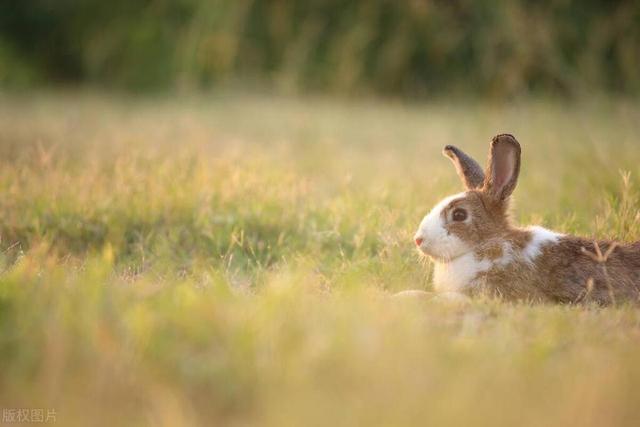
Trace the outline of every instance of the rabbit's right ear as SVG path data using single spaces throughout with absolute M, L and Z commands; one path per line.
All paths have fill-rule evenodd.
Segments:
M 456 169 L 457 173 L 467 189 L 470 190 L 481 188 L 485 179 L 485 176 L 483 171 L 479 164 L 472 158 L 456 147 L 451 145 L 446 145 L 443 150 L 443 154 L 451 159 Z

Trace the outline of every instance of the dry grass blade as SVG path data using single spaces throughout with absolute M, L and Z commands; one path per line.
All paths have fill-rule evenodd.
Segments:
M 581 248 L 581 252 L 599 264 L 602 270 L 607 288 L 610 300 L 612 304 L 616 304 L 615 292 L 611 283 L 606 264 L 610 256 L 619 245 L 617 242 L 611 242 L 604 254 L 602 252 L 598 242 L 594 241 L 594 252 L 589 251 L 584 247 Z M 591 281 L 591 287 L 593 287 L 593 278 L 589 278 L 588 282 Z

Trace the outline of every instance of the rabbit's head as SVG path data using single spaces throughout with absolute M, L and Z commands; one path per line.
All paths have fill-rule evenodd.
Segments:
M 446 198 L 436 205 L 423 219 L 414 237 L 416 245 L 425 254 L 439 261 L 449 261 L 475 250 L 479 246 L 491 239 L 498 239 L 506 234 L 510 228 L 508 213 L 510 195 L 516 186 L 520 168 L 521 147 L 512 135 L 502 134 L 494 137 L 491 142 L 487 169 L 484 173 L 477 162 L 456 147 L 450 145 L 445 147 L 443 153 L 451 159 L 467 191 Z

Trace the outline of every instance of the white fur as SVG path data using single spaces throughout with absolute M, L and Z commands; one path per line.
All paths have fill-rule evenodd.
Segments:
M 416 239 L 420 238 L 424 240 L 420 245 L 420 250 L 435 259 L 434 282 L 435 290 L 439 292 L 461 292 L 472 284 L 479 274 L 487 271 L 495 266 L 505 267 L 518 259 L 531 263 L 539 256 L 544 246 L 557 242 L 563 235 L 538 226 L 528 227 L 532 237 L 530 241 L 521 253 L 516 254 L 510 242 L 502 242 L 502 255 L 498 260 L 477 259 L 471 247 L 455 235 L 448 233 L 445 227 L 445 221 L 442 216 L 442 211 L 453 201 L 465 197 L 465 193 L 461 193 L 446 198 L 436 205 L 423 219 L 415 235 Z
M 563 235 L 539 226 L 532 226 L 527 228 L 532 237 L 531 240 L 523 250 L 523 256 L 525 260 L 531 263 L 540 255 L 542 248 L 546 245 L 556 243 Z
M 434 286 L 437 292 L 460 292 L 470 285 L 479 273 L 486 271 L 493 265 L 488 259 L 477 260 L 473 252 L 469 252 L 456 258 L 449 262 L 436 262 L 434 273 Z
M 420 238 L 424 240 L 419 247 L 423 252 L 436 258 L 451 259 L 458 257 L 470 251 L 472 249 L 456 236 L 449 233 L 445 228 L 445 222 L 441 214 L 443 210 L 453 201 L 464 197 L 466 193 L 461 193 L 447 197 L 436 205 L 423 219 L 414 237 L 416 239 Z
M 534 226 L 527 229 L 532 233 L 532 239 L 523 250 L 522 255 L 514 253 L 513 247 L 507 242 L 503 242 L 503 255 L 498 259 L 492 261 L 484 258 L 479 261 L 474 253 L 470 251 L 447 262 L 436 261 L 434 273 L 434 286 L 437 292 L 462 292 L 466 288 L 473 285 L 474 280 L 480 273 L 485 272 L 495 266 L 505 267 L 519 258 L 531 263 L 539 255 L 545 245 L 556 243 L 563 235 L 538 226 Z

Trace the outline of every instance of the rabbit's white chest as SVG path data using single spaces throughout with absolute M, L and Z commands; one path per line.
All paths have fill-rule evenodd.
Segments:
M 436 291 L 443 292 L 460 292 L 470 285 L 479 274 L 488 270 L 492 264 L 488 259 L 477 260 L 474 253 L 470 252 L 446 263 L 436 263 L 434 271 L 434 286 Z

